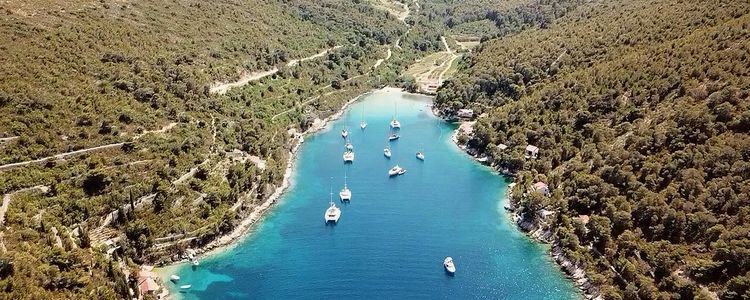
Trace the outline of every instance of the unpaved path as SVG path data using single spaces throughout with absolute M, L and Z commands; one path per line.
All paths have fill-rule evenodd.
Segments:
M 0 138 L 0 144 L 9 142 L 19 138 L 19 136 L 14 136 L 10 137 Z
M 42 163 L 51 160 L 57 160 L 80 154 L 101 150 L 118 147 L 120 147 L 126 143 L 121 142 L 120 143 L 116 143 L 93 147 L 74 151 L 58 154 L 38 159 L 27 161 L 7 164 L 0 166 L 0 171 L 6 170 L 27 165 L 35 163 Z
M 26 161 L 0 165 L 0 171 L 7 170 L 18 167 L 24 166 L 35 163 L 42 163 L 51 160 L 59 160 L 64 159 L 69 157 L 86 153 L 91 152 L 113 148 L 120 147 L 126 143 L 124 142 L 118 142 L 120 143 L 115 143 L 104 145 L 87 148 L 63 153 L 50 156 L 33 160 Z M 171 123 L 157 130 L 147 131 L 138 135 L 133 138 L 133 140 L 137 140 L 147 134 L 158 133 L 163 133 L 175 127 L 179 123 Z
M 3 197 L 2 206 L 0 206 L 0 227 L 4 224 L 5 215 L 9 207 L 12 197 L 17 194 L 20 193 L 36 191 L 38 190 L 45 193 L 49 190 L 49 187 L 44 185 L 38 185 L 32 187 L 21 189 L 4 195 Z
M 373 64 L 373 69 L 377 69 L 382 63 L 390 59 L 392 54 L 391 48 L 389 46 L 387 49 L 387 53 L 386 57 L 382 59 L 378 59 L 374 65 Z
M 461 56 L 453 54 L 450 60 L 448 61 L 448 65 L 438 76 L 438 81 L 441 86 L 442 84 L 444 75 L 449 71 L 452 66 L 453 62 L 458 58 Z
M 278 113 L 271 118 L 272 121 L 278 117 L 286 114 L 290 112 L 299 107 L 303 107 L 316 100 L 320 99 L 321 95 L 314 96 L 307 99 L 301 103 L 279 113 Z M 384 62 L 390 59 L 392 55 L 391 47 L 388 47 L 386 57 L 381 59 L 378 59 L 373 66 L 372 69 L 373 70 L 380 66 Z M 345 83 L 350 81 L 367 75 L 371 73 L 371 71 L 366 72 L 366 73 L 355 76 L 343 81 Z M 332 87 L 329 85 L 317 90 L 316 93 L 324 89 Z M 333 91 L 328 93 L 322 95 L 323 96 L 327 96 L 337 91 Z
M 222 95 L 233 88 L 243 86 L 253 81 L 259 80 L 265 77 L 273 75 L 279 72 L 278 66 L 269 70 L 253 72 L 242 76 L 240 79 L 234 82 L 226 83 L 218 82 L 210 87 L 210 93 L 213 93 Z M 287 67 L 291 67 L 295 66 L 301 62 L 318 58 L 323 56 L 331 51 L 342 47 L 343 46 L 337 45 L 310 56 L 298 59 L 294 59 L 286 64 Z
M 446 49 L 446 53 L 447 52 L 452 54 L 453 52 L 450 48 L 444 36 L 441 36 L 441 40 L 443 44 Z
M 342 47 L 341 45 L 338 45 L 331 48 L 326 49 L 318 53 L 304 58 L 298 59 L 293 60 L 287 63 L 286 67 L 291 67 L 295 66 L 301 62 L 302 62 L 322 57 L 331 51 L 338 49 Z
M 276 66 L 275 68 L 265 71 L 254 72 L 244 75 L 238 80 L 234 82 L 228 83 L 220 83 L 210 88 L 210 93 L 214 93 L 222 95 L 224 94 L 232 88 L 236 87 L 243 86 L 252 81 L 255 81 L 271 75 L 276 74 L 279 70 Z

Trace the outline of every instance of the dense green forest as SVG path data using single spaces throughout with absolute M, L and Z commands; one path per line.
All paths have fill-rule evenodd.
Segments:
M 744 1 L 643 0 L 625 1 L 601 0 L 579 4 L 559 20 L 484 43 L 479 50 L 465 60 L 459 73 L 439 90 L 435 105 L 449 119 L 460 108 L 472 108 L 480 115 L 471 135 L 459 137 L 472 153 L 486 157 L 496 167 L 517 177 L 512 199 L 524 220 L 551 229 L 556 246 L 561 248 L 566 257 L 585 270 L 599 292 L 607 299 L 746 299 L 750 297 L 750 249 L 748 211 L 750 196 L 750 33 L 750 4 Z M 524 150 L 529 143 L 540 148 L 538 159 L 524 158 Z M 539 180 L 550 186 L 549 198 L 531 188 Z M 541 210 L 555 212 L 546 219 Z
M 231 230 L 280 185 L 295 138 L 359 94 L 386 84 L 411 84 L 401 74 L 406 67 L 433 52 L 443 51 L 442 36 L 453 49 L 459 36 L 483 40 L 483 44 L 459 61 L 460 71 L 439 90 L 435 107 L 448 119 L 460 108 L 472 108 L 479 116 L 472 135 L 458 137 L 474 155 L 486 156 L 493 165 L 517 178 L 512 200 L 524 219 L 552 231 L 556 248 L 585 271 L 594 285 L 590 291 L 609 299 L 750 298 L 750 251 L 747 218 L 750 195 L 750 5 L 742 1 L 650 0 L 615 1 L 611 0 L 458 0 L 406 1 L 410 14 L 401 19 L 381 1 L 311 0 L 128 1 L 48 0 L 0 2 L 0 183 L 0 194 L 5 194 L 0 214 L 0 299 L 127 299 L 135 279 L 123 275 L 142 264 L 174 259 L 187 248 L 200 246 Z M 215 87 L 261 73 L 270 72 L 224 93 L 212 92 Z M 527 143 L 540 147 L 538 160 L 523 157 Z M 550 185 L 549 198 L 530 188 L 538 180 Z M 550 219 L 539 214 L 542 210 L 556 212 Z
M 396 78 L 400 67 L 408 62 L 406 50 L 374 71 L 373 66 L 408 29 L 403 22 L 365 2 L 337 1 L 118 1 L 55 0 L 38 2 L 8 2 L 0 4 L 0 145 L 0 194 L 5 194 L 0 241 L 0 299 L 129 299 L 128 287 L 136 289 L 133 275 L 128 283 L 122 274 L 134 271 L 138 264 L 168 260 L 186 248 L 198 246 L 232 228 L 281 183 L 294 134 L 302 132 L 317 119 L 327 118 L 353 97 Z M 211 87 L 249 74 L 274 69 L 279 71 L 222 94 L 211 93 Z M 88 152 L 59 156 L 54 155 L 101 146 Z

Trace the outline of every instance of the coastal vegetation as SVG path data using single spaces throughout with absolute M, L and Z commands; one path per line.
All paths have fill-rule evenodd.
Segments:
M 364 3 L 345 1 L 305 1 L 283 2 L 268 1 L 168 2 L 47 1 L 39 6 L 17 1 L 0 5 L 0 50 L 0 115 L 0 193 L 4 194 L 0 251 L 0 298 L 18 299 L 71 298 L 117 299 L 132 298 L 127 289 L 137 290 L 136 265 L 174 259 L 188 247 L 197 247 L 232 229 L 282 182 L 292 141 L 317 120 L 335 113 L 345 102 L 370 89 L 397 76 L 394 65 L 386 64 L 373 71 L 374 62 L 385 57 L 387 48 L 408 29 L 401 21 Z M 222 95 L 210 91 L 218 82 L 231 82 L 247 74 L 275 68 L 280 71 L 230 90 Z M 323 56 L 314 55 L 330 48 Z
M 588 292 L 609 299 L 743 299 L 749 297 L 748 273 L 747 201 L 750 197 L 750 75 L 748 71 L 750 47 L 750 6 L 746 2 L 726 1 L 602 1 L 579 4 L 553 23 L 488 41 L 462 63 L 460 71 L 439 90 L 435 106 L 449 119 L 460 109 L 470 108 L 479 116 L 471 134 L 458 137 L 472 152 L 517 179 L 511 200 L 523 222 L 532 222 L 551 233 L 553 242 L 568 260 L 585 271 L 591 283 Z M 527 145 L 539 147 L 538 158 L 524 156 Z M 549 186 L 548 196 L 539 188 L 538 181 Z
M 742 1 L 648 0 L 620 1 L 481 0 L 389 1 L 301 0 L 137 1 L 47 0 L 40 1 L 6 1 L 0 5 L 0 186 L 0 299 L 128 299 L 130 288 L 137 290 L 136 265 L 180 259 L 186 248 L 200 247 L 231 231 L 281 185 L 297 138 L 361 93 L 391 83 L 417 92 L 417 77 L 451 77 L 437 93 L 435 106 L 446 118 L 455 119 L 458 109 L 471 109 L 479 116 L 471 134 L 457 137 L 470 151 L 516 179 L 512 202 L 521 219 L 550 232 L 556 248 L 585 273 L 592 284 L 588 292 L 610 299 L 750 298 L 747 202 L 750 197 L 750 61 L 750 5 Z M 419 62 L 434 66 L 452 59 L 445 46 L 462 56 L 437 72 L 426 72 Z M 537 159 L 524 157 L 527 144 L 540 147 Z M 221 94 L 216 87 L 236 82 L 243 83 Z M 536 190 L 538 181 L 549 186 L 549 196 Z

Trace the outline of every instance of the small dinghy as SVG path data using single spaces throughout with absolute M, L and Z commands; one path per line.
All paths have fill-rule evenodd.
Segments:
M 177 275 L 171 275 L 170 278 L 171 281 L 176 282 L 180 280 L 180 277 Z

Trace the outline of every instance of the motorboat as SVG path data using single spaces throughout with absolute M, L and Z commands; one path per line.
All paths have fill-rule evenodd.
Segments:
M 351 163 L 354 161 L 355 155 L 353 151 L 349 150 L 346 150 L 343 155 L 343 159 L 345 163 Z
M 449 256 L 450 257 L 446 257 L 444 261 L 444 267 L 447 273 L 454 274 L 456 271 L 456 269 L 452 258 Z
M 193 286 L 189 285 L 182 285 L 181 284 L 180 289 L 189 289 Z
M 361 121 L 360 123 L 360 127 L 363 131 L 367 126 L 368 124 L 364 121 Z
M 397 133 L 392 133 L 389 137 L 389 141 L 391 141 L 396 140 L 400 138 L 400 135 L 396 134 Z
M 341 135 L 343 138 L 347 138 L 349 134 L 348 130 L 346 129 L 342 129 L 341 134 Z
M 401 168 L 401 170 L 399 170 L 397 174 L 400 175 L 402 175 L 406 173 L 406 169 L 405 168 Z
M 174 274 L 170 276 L 170 280 L 174 282 L 176 282 L 180 280 L 180 277 L 178 275 Z
M 350 150 L 350 151 L 354 149 L 353 145 L 350 143 L 348 142 L 345 144 L 346 150 Z
M 324 214 L 324 218 L 326 222 L 326 223 L 331 222 L 337 223 L 341 215 L 341 211 L 340 208 L 336 207 L 335 203 L 332 200 L 332 193 L 330 194 L 329 207 Z
M 388 171 L 389 176 L 395 176 L 403 174 L 402 171 L 406 171 L 404 169 L 397 165 L 396 165 Z
M 420 151 L 419 150 L 416 154 L 416 157 L 420 160 L 424 161 L 425 157 L 423 153 Z
M 198 267 L 200 264 L 199 260 L 195 259 L 192 262 L 193 267 Z
M 350 201 L 352 196 L 352 192 L 351 191 L 348 187 L 346 181 L 346 175 L 345 178 L 344 186 L 340 192 L 339 194 L 340 196 L 341 201 Z
M 388 158 L 391 158 L 392 155 L 391 150 L 389 146 L 386 146 L 384 149 L 384 156 Z

